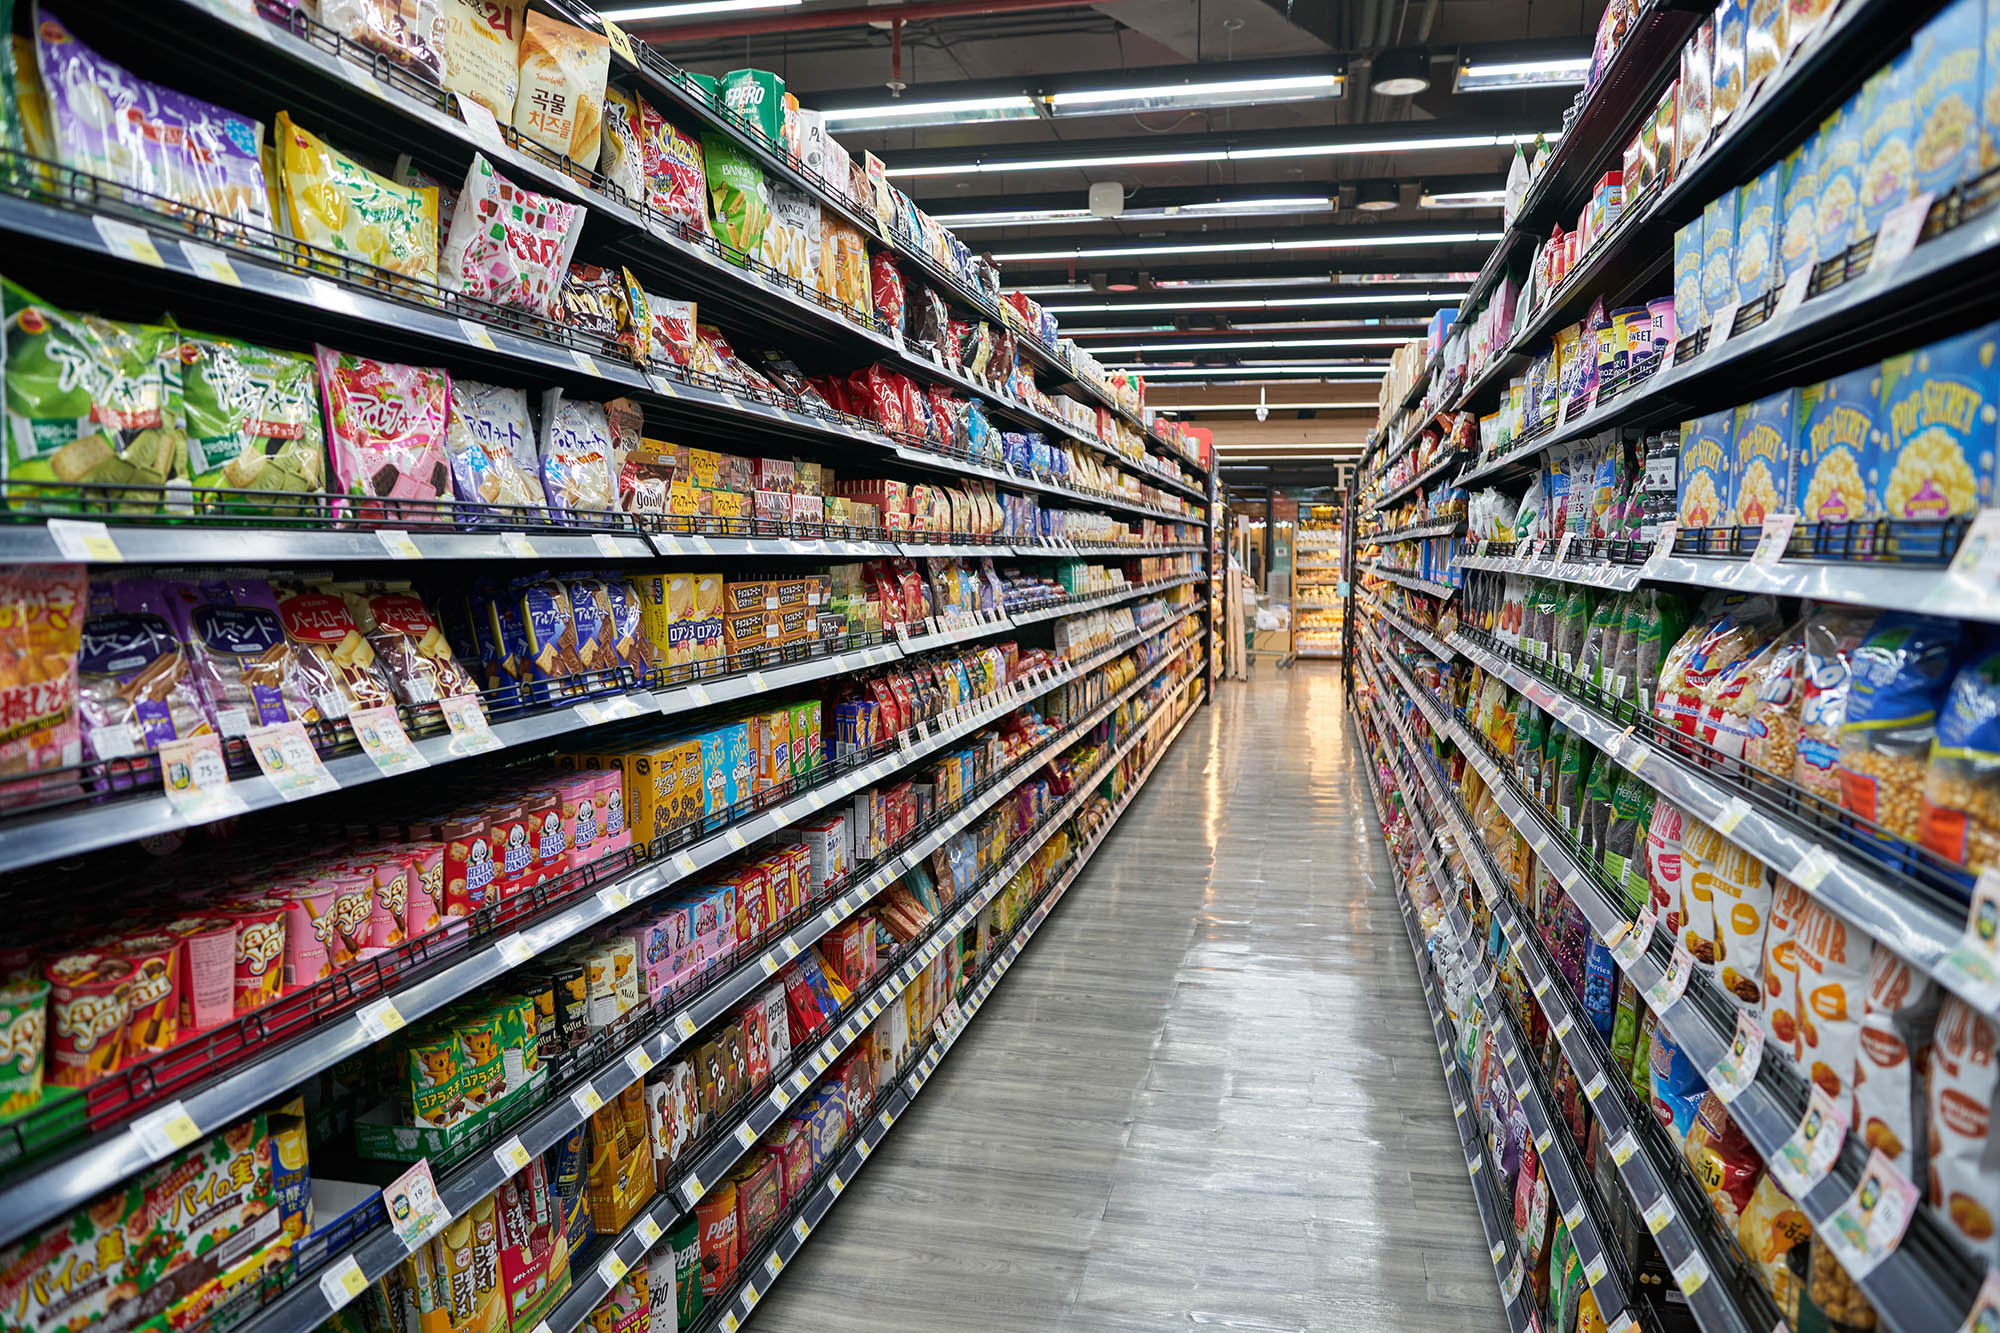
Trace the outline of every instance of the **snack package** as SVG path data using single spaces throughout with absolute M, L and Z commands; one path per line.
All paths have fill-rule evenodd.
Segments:
M 605 35 L 574 26 L 535 11 L 528 12 L 520 46 L 519 83 L 511 120 L 516 131 L 587 170 L 595 169 L 600 153 L 604 98 L 609 64 L 609 41 Z
M 1734 1234 L 1764 1168 L 1761 1159 L 1743 1131 L 1734 1123 L 1721 1099 L 1711 1092 L 1701 1097 L 1682 1151 L 1728 1234 Z
M 1798 977 L 1800 1031 L 1799 1062 L 1804 1073 L 1838 1103 L 1851 1092 L 1859 1037 L 1859 1027 L 1875 943 L 1870 937 L 1818 902 L 1808 899 L 1800 906 L 1794 935 Z
M 0 739 L 0 777 L 12 778 L 81 762 L 77 662 L 88 597 L 86 574 L 82 565 L 54 564 L 0 568 L 0 703 L 16 721 Z
M 628 268 L 609 269 L 587 264 L 572 263 L 563 279 L 559 297 L 562 322 L 607 342 L 619 345 L 639 363 L 646 361 L 651 338 L 651 319 L 645 294 Z
M 555 514 L 566 519 L 579 511 L 599 513 L 618 509 L 610 430 L 603 405 L 566 399 L 560 388 L 547 390 L 543 395 L 540 452 L 542 478 L 548 505 Z
M 603 136 L 599 172 L 621 192 L 626 200 L 635 206 L 646 203 L 646 176 L 641 139 L 639 100 L 636 95 L 614 88 L 607 88 L 603 104 Z
M 705 161 L 701 144 L 662 118 L 649 103 L 638 100 L 640 144 L 647 201 L 651 209 L 681 224 L 694 235 L 709 235 Z
M 172 584 L 169 593 L 176 633 L 189 652 L 194 672 L 219 733 L 237 736 L 250 728 L 288 721 L 311 721 L 317 717 L 281 618 L 276 593 L 261 579 L 216 579 Z
M 314 358 L 211 335 L 183 332 L 180 350 L 183 406 L 185 415 L 188 483 L 197 489 L 315 494 L 326 489 L 326 455 Z M 265 496 L 222 497 L 227 507 L 282 508 Z
M 578 205 L 524 190 L 498 174 L 484 155 L 476 153 L 454 213 L 439 267 L 440 280 L 450 290 L 502 306 L 523 309 L 546 318 L 555 317 L 557 298 L 582 228 L 584 210 Z
M 406 187 L 374 173 L 296 125 L 286 112 L 279 112 L 274 128 L 286 221 L 293 235 L 304 244 L 352 258 L 428 284 L 438 279 L 438 197 L 435 189 Z
M 74 485 L 130 485 L 133 489 L 96 494 L 135 511 L 157 509 L 163 497 L 162 484 L 176 476 L 186 464 L 179 334 L 168 328 L 113 323 L 94 316 L 73 316 L 45 304 L 10 281 L 0 280 L 0 299 L 4 299 L 5 450 L 0 455 L 0 476 L 10 481 L 39 483 L 35 491 L 23 491 L 10 502 L 31 509 L 41 500 L 74 496 Z
M 343 718 L 355 710 L 394 704 L 393 694 L 375 659 L 374 652 L 362 635 L 342 597 L 310 585 L 293 583 L 274 586 L 278 614 L 291 650 L 291 665 L 299 686 L 320 719 Z
M 1807 619 L 1804 642 L 1797 758 L 1792 777 L 1798 784 L 1835 805 L 1840 801 L 1839 754 L 1841 729 L 1845 719 L 1851 675 L 1850 661 L 1872 622 L 1865 615 L 1844 609 L 1816 607 Z
M 774 183 L 770 188 L 771 215 L 761 242 L 760 257 L 771 268 L 802 283 L 810 290 L 816 289 L 818 262 L 820 209 L 817 201 L 802 191 Z
M 154 751 L 164 743 L 212 731 L 189 656 L 173 627 L 170 588 L 157 580 L 134 577 L 110 577 L 92 581 L 76 667 L 76 699 L 86 751 L 94 759 L 111 760 Z
M 1958 663 L 1962 623 L 1895 611 L 1878 617 L 1851 659 L 1852 683 L 1841 733 L 1838 770 L 1842 806 L 1862 819 L 1876 823 L 1890 836 L 1916 840 L 1927 756 L 1936 730 L 1936 720 Z
M 740 69 L 727 72 L 719 82 L 720 104 L 762 136 L 768 145 L 779 148 L 783 145 L 783 105 L 785 97 L 785 81 L 775 73 L 752 69 Z
M 1881 421 L 1885 429 L 1881 498 L 1890 520 L 1930 521 L 1971 514 L 1991 503 L 1996 446 L 1995 402 L 2000 396 L 2000 365 L 1996 365 L 1996 345 L 2000 343 L 2000 326 L 1988 325 L 1883 361 L 1880 379 Z M 1898 548 L 1907 554 L 1922 554 L 1915 544 L 1931 533 L 1899 525 L 1895 530 Z
M 770 214 L 770 196 L 760 164 L 721 135 L 704 134 L 702 139 L 715 236 L 727 246 L 744 256 L 758 255 Z
M 381 54 L 433 84 L 442 84 L 445 78 L 447 29 L 442 6 L 450 0 L 319 0 L 318 21 L 351 42 Z
M 1864 1144 L 1885 1154 L 1909 1180 L 1922 1181 L 1925 1150 L 1925 1094 L 1921 1072 L 1929 1065 L 1933 1033 L 1939 1010 L 1939 987 L 1886 947 L 1874 950 L 1868 981 L 1866 1008 L 1860 1024 L 1854 1088 L 1854 1124 L 1861 1130 Z
M 403 590 L 375 591 L 343 588 L 343 596 L 353 620 L 374 653 L 374 661 L 401 702 L 413 705 L 431 704 L 456 695 L 476 692 L 476 684 L 456 660 L 439 624 L 421 599 Z
M 884 251 L 873 256 L 870 268 L 874 313 L 894 332 L 901 332 L 904 326 L 906 310 L 906 299 L 903 279 L 892 258 Z
M 52 12 L 39 6 L 35 15 L 36 55 L 41 85 L 47 97 L 49 127 L 57 161 L 74 170 L 109 180 L 158 198 L 263 231 L 274 230 L 258 147 L 264 137 L 261 123 L 136 77 L 78 41 Z
M 2000 1215 L 2000 1137 L 1990 1131 L 1996 1084 L 1996 1036 L 1992 1025 L 1958 996 L 1945 996 L 1936 1026 L 1927 1087 L 1929 1185 L 1926 1196 L 1930 1204 L 1988 1267 L 2000 1262 L 2000 1233 L 1996 1233 L 1995 1218 Z
M 1796 950 L 1796 926 L 1808 896 L 1788 879 L 1780 875 L 1775 881 L 1770 917 L 1766 932 L 1763 965 L 1763 1023 L 1768 1047 L 1785 1052 L 1795 1063 L 1800 1054 L 1799 971 Z
M 1977 874 L 2000 857 L 2000 748 L 2000 735 L 1996 735 L 1995 702 L 2000 696 L 2000 654 L 1990 653 L 1961 669 L 1954 678 L 1938 721 L 1925 776 L 1919 826 L 1921 842 L 1935 852 Z
M 346 495 L 429 501 L 450 495 L 450 474 L 445 455 L 451 379 L 447 371 L 399 365 L 341 353 L 321 344 L 315 351 L 328 429 L 335 488 Z M 395 517 L 395 506 L 360 505 L 355 510 L 365 517 Z
M 441 0 L 447 57 L 443 74 L 443 86 L 460 97 L 477 101 L 503 123 L 512 120 L 518 94 L 520 45 L 524 31 L 526 0 Z
M 695 302 L 671 300 L 648 292 L 645 297 L 651 323 L 651 334 L 648 344 L 650 359 L 685 367 L 692 367 L 698 358 L 697 309 Z
M 450 384 L 450 415 L 447 436 L 453 491 L 459 501 L 477 513 L 485 506 L 517 507 L 529 511 L 515 517 L 526 518 L 545 504 L 534 434 L 529 418 L 527 390 L 489 385 L 456 378 Z

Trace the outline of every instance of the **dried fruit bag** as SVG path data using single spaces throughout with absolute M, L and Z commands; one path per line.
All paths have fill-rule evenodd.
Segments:
M 58 565 L 0 568 L 0 714 L 8 723 L 0 739 L 0 777 L 11 778 L 80 762 L 77 659 L 86 608 L 87 584 L 83 565 Z
M 174 629 L 168 586 L 156 580 L 126 577 L 93 580 L 77 661 L 79 706 L 84 739 L 91 757 L 102 760 L 153 752 L 165 742 L 210 732 L 211 728 L 189 656 Z
M 454 494 L 460 502 L 478 512 L 485 506 L 521 507 L 535 511 L 545 504 L 526 389 L 494 386 L 455 377 L 450 383 L 450 415 L 447 440 Z
M 602 34 L 582 29 L 532 10 L 528 14 L 520 48 L 519 83 L 511 121 L 517 132 L 586 169 L 595 169 L 601 148 L 602 107 L 609 66 L 609 40 Z
M 428 501 L 450 495 L 450 476 L 445 457 L 450 381 L 448 371 L 377 361 L 319 346 L 315 349 L 325 407 L 336 490 L 347 495 Z M 364 517 L 394 516 L 394 509 L 363 505 L 359 511 Z
M 257 121 L 137 78 L 76 40 L 54 15 L 42 8 L 36 22 L 37 63 L 49 103 L 49 122 L 59 162 L 68 167 L 154 196 L 168 205 L 180 205 L 267 232 L 274 228 L 259 153 L 263 129 Z
M 278 113 L 275 134 L 286 219 L 292 233 L 300 242 L 428 283 L 437 282 L 438 195 L 436 189 L 404 186 L 374 173 L 293 123 L 287 113 Z
M 448 289 L 502 306 L 523 309 L 546 318 L 555 317 L 557 294 L 570 264 L 585 213 L 581 206 L 525 190 L 498 174 L 483 154 L 476 154 L 454 213 L 440 268 L 440 279 Z
M 227 338 L 184 331 L 181 344 L 182 388 L 186 419 L 187 475 L 193 487 L 229 491 L 320 493 L 326 488 L 326 454 L 313 358 L 304 355 L 265 348 Z M 267 507 L 268 501 L 247 496 L 222 499 L 230 507 Z
M 665 120 L 649 103 L 639 100 L 640 148 L 649 207 L 684 225 L 692 234 L 709 235 L 705 161 L 701 144 Z
M 446 70 L 446 23 L 440 0 L 319 0 L 319 21 L 353 43 L 384 55 L 434 84 L 444 83 Z M 460 57 L 454 49 L 453 62 Z
M 746 256 L 758 254 L 770 214 L 769 192 L 760 165 L 728 140 L 717 135 L 703 135 L 703 142 L 715 235 L 728 246 Z
M 38 482 L 33 492 L 16 492 L 8 501 L 16 507 L 33 507 L 40 501 L 72 495 L 76 485 L 132 485 L 132 491 L 103 493 L 131 510 L 154 509 L 161 499 L 160 486 L 182 470 L 185 446 L 178 333 L 168 328 L 113 323 L 93 316 L 74 316 L 45 304 L 13 283 L 0 280 L 0 297 L 4 297 L 5 451 L 0 456 L 0 476 L 11 483 Z

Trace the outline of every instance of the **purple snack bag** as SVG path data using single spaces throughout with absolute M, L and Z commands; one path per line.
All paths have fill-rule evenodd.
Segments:
M 78 654 L 78 706 L 83 735 L 91 757 L 106 761 L 154 751 L 163 743 L 212 731 L 211 721 L 197 687 L 188 654 L 171 621 L 172 605 L 167 586 L 152 578 L 93 578 Z
M 311 702 L 299 677 L 293 650 L 285 634 L 276 597 L 268 583 L 257 578 L 167 585 L 175 626 L 190 655 L 194 673 L 218 733 L 237 736 L 252 727 L 311 717 Z

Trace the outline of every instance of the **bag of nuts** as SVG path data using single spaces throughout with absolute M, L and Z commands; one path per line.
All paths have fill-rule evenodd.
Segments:
M 2000 653 L 1992 653 L 1961 670 L 1951 685 L 1930 752 L 1919 818 L 1920 839 L 1925 846 L 1977 874 L 2000 858 Z
M 1796 761 L 1791 776 L 1796 783 L 1831 803 L 1839 804 L 1840 792 L 1837 765 L 1841 726 L 1845 718 L 1851 676 L 1850 661 L 1872 624 L 1870 617 L 1835 609 L 1816 610 L 1808 617 L 1805 634 L 1805 649 L 1799 682 L 1800 701 Z M 1770 768 L 1781 775 L 1785 770 Z
M 1960 648 L 1961 622 L 1892 611 L 1879 617 L 1852 658 L 1853 681 L 1841 733 L 1839 776 L 1842 806 L 1857 817 L 1877 824 L 1887 835 L 1915 841 L 1928 753 Z
M 1794 767 L 1798 744 L 1799 715 L 1803 694 L 1800 684 L 1805 653 L 1805 623 L 1792 626 L 1751 663 L 1747 685 L 1727 711 L 1727 730 L 1741 734 L 1742 756 L 1750 765 L 1781 778 L 1789 777 Z

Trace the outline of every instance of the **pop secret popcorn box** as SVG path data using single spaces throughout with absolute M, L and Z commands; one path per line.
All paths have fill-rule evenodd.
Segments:
M 179 1327 L 190 1307 L 205 1306 L 217 1286 L 256 1276 L 260 1251 L 267 1250 L 282 1264 L 289 1248 L 275 1194 L 266 1117 L 259 1114 L 214 1135 L 0 1254 L 0 1330 L 10 1333 L 123 1333 Z

